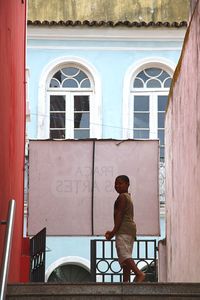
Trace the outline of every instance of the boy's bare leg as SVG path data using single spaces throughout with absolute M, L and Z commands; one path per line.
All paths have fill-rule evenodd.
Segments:
M 136 282 L 143 282 L 145 278 L 145 274 L 141 271 L 140 271 L 132 258 L 128 258 L 130 259 L 126 259 L 124 262 L 124 263 L 127 267 L 128 268 L 134 272 L 136 276 Z
M 122 267 L 123 271 L 123 282 L 130 282 L 130 268 L 127 266 L 125 265 Z

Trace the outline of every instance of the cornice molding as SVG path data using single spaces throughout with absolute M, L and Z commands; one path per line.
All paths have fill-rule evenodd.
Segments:
M 170 29 L 162 28 L 157 28 L 156 30 L 151 28 L 146 29 L 142 28 L 88 28 L 56 27 L 52 27 L 28 26 L 27 31 L 27 36 L 29 40 L 66 40 L 96 40 L 123 41 L 152 41 L 183 41 L 186 32 L 186 28 L 168 28 Z

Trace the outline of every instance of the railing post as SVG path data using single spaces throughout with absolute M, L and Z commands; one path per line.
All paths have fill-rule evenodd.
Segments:
M 96 282 L 96 240 L 91 240 L 90 242 L 91 244 L 91 248 L 90 246 L 91 251 L 90 255 L 91 265 L 91 278 L 93 282 Z
M 14 219 L 15 211 L 16 204 L 14 199 L 13 199 L 9 201 L 9 205 L 6 229 L 4 247 L 3 258 L 2 262 L 0 280 L 0 285 L 1 283 L 0 290 L 0 300 L 4 300 L 6 296 L 7 283 L 8 277 L 9 266 L 10 260 L 10 256 L 12 239 L 14 223 Z

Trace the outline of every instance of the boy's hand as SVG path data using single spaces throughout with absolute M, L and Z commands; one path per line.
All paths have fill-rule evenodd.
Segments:
M 112 239 L 114 235 L 112 231 L 108 231 L 105 233 L 105 237 L 107 240 L 111 240 Z

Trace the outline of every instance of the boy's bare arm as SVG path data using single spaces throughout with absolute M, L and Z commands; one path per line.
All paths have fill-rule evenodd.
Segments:
M 112 231 L 107 231 L 105 235 L 106 239 L 108 240 L 112 239 L 112 237 L 116 234 L 120 227 L 123 219 L 124 213 L 126 206 L 126 197 L 122 194 L 120 194 L 116 202 L 114 213 L 114 229 L 113 227 Z

